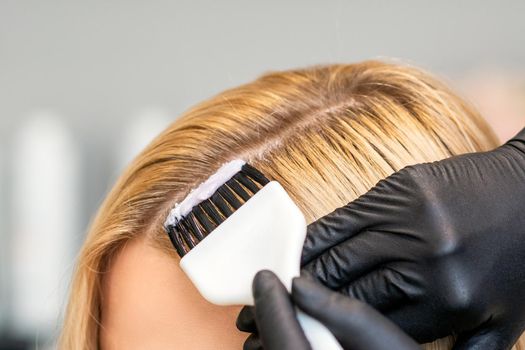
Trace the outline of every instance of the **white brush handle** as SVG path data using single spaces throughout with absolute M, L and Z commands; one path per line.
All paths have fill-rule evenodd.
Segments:
M 290 291 L 293 278 L 300 275 L 300 261 L 302 248 L 306 233 L 306 223 L 302 213 L 278 182 L 272 181 L 266 185 L 181 259 L 180 265 L 204 298 L 217 305 L 253 305 L 252 282 L 256 273 L 265 269 L 273 271 Z M 313 350 L 342 350 L 341 346 L 327 328 L 316 320 L 298 311 L 298 319 Z
M 300 324 L 313 350 L 341 350 L 343 349 L 332 333 L 321 323 L 315 319 L 304 313 L 298 310 L 297 311 L 297 317 Z

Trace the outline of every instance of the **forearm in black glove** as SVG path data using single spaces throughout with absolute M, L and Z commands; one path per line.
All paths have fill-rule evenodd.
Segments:
M 253 349 L 278 350 L 311 350 L 310 346 L 296 318 L 293 302 L 306 313 L 322 322 L 334 335 L 345 350 L 419 350 L 419 346 L 396 326 L 376 311 L 363 303 L 343 296 L 304 278 L 295 279 L 293 284 L 292 299 L 276 275 L 269 271 L 261 271 L 256 275 L 253 284 L 255 319 L 260 339 L 257 346 L 253 341 L 247 343 L 245 348 Z
M 459 335 L 454 349 L 509 349 L 525 329 L 525 129 L 512 140 L 492 152 L 468 154 L 432 163 L 410 166 L 379 182 L 372 190 L 346 206 L 338 209 L 309 226 L 302 259 L 303 270 L 312 274 L 323 284 L 348 296 L 362 300 L 384 313 L 410 335 L 420 342 L 427 342 L 453 333 Z

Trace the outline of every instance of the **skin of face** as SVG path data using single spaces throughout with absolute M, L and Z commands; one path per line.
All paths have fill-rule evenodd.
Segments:
M 129 350 L 138 349 L 242 349 L 242 345 L 247 335 L 236 330 L 235 322 L 240 306 L 225 307 L 213 305 L 202 297 L 175 261 L 147 243 L 143 238 L 132 240 L 116 255 L 103 279 L 102 291 L 100 337 L 100 346 L 102 350 L 125 349 Z

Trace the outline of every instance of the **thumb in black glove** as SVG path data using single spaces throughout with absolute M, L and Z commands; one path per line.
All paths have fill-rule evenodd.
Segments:
M 245 344 L 245 349 L 254 349 L 279 350 L 283 349 L 302 350 L 311 350 L 310 346 L 296 318 L 293 302 L 306 313 L 322 322 L 334 335 L 345 350 L 419 350 L 419 346 L 396 326 L 372 308 L 359 301 L 350 299 L 327 289 L 303 277 L 294 280 L 291 299 L 285 288 L 276 275 L 269 271 L 261 271 L 255 277 L 253 284 L 255 320 L 261 341 L 254 340 L 255 336 Z M 242 326 L 243 319 L 239 319 L 237 324 Z

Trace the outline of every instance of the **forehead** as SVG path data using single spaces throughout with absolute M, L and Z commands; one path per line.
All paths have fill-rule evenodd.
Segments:
M 148 244 L 145 239 L 135 239 L 128 242 L 113 260 L 103 280 L 102 293 L 102 313 L 100 337 L 102 349 L 145 349 L 183 348 L 188 349 L 241 349 L 246 335 L 235 329 L 235 320 L 240 307 L 221 307 L 213 305 L 203 299 L 179 267 L 178 262 Z

